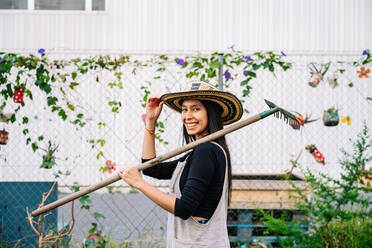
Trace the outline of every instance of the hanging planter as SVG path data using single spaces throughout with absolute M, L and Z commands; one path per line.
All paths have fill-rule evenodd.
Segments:
M 0 130 L 0 144 L 2 145 L 6 145 L 8 141 L 8 132 L 4 129 L 2 130 Z
M 320 163 L 325 164 L 325 159 L 322 153 L 318 150 L 314 144 L 312 144 L 305 147 L 305 149 L 309 151 L 313 156 L 316 161 L 316 162 Z
M 313 63 L 311 63 L 308 67 L 310 70 L 311 77 L 309 82 L 308 83 L 311 87 L 315 87 L 314 88 L 318 86 L 324 77 L 329 68 L 330 63 L 320 65 L 319 68 Z
M 332 107 L 327 110 L 324 111 L 323 116 L 323 122 L 325 126 L 337 126 L 339 122 L 339 118 L 338 109 Z
M 329 85 L 332 89 L 336 88 L 339 84 L 337 80 L 338 80 L 337 76 L 335 75 L 331 77 L 329 77 L 327 78 Z
M 17 103 L 21 103 L 22 105 L 23 101 L 24 89 L 22 88 L 16 88 L 14 92 L 13 99 L 14 102 Z

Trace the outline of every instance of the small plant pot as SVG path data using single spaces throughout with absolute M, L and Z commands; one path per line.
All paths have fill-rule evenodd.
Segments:
M 24 89 L 22 88 L 16 88 L 14 92 L 13 99 L 14 102 L 17 103 L 21 103 L 22 105 L 23 101 Z
M 330 108 L 330 109 L 324 111 L 323 116 L 323 122 L 325 126 L 337 126 L 339 123 L 339 117 L 338 110 L 334 108 Z
M 6 145 L 8 141 L 8 132 L 3 129 L 4 130 L 0 130 L 0 145 Z

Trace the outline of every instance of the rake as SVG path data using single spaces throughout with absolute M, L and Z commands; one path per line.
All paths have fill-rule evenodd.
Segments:
M 282 119 L 289 125 L 300 126 L 300 124 L 294 115 L 280 107 L 269 101 L 265 100 L 270 109 L 255 115 L 231 125 L 223 129 L 208 135 L 184 146 L 157 157 L 140 165 L 135 167 L 140 171 L 153 166 L 161 162 L 171 158 L 187 151 L 193 148 L 202 143 L 208 142 L 216 139 L 227 134 L 274 114 L 275 117 Z M 33 211 L 31 214 L 34 217 L 38 216 L 46 212 L 54 209 L 78 198 L 82 196 L 90 193 L 106 186 L 120 180 L 122 178 L 118 175 L 114 176 L 96 184 L 88 187 L 83 190 L 73 193 L 65 197 L 44 206 Z

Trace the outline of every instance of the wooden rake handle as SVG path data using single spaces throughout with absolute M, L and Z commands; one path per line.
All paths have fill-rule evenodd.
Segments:
M 253 123 L 277 112 L 280 109 L 276 107 L 276 108 L 271 109 L 231 125 L 223 129 L 208 135 L 184 146 L 157 157 L 140 165 L 135 167 L 140 171 L 146 169 L 155 165 L 163 161 L 185 152 L 193 148 L 202 143 L 208 142 L 216 139 L 227 134 Z M 54 209 L 69 202 L 74 200 L 82 196 L 90 193 L 113 183 L 120 180 L 122 178 L 118 175 L 116 175 L 94 185 L 88 187 L 83 190 L 73 193 L 65 197 L 44 206 L 33 211 L 31 214 L 34 217 L 38 216 L 46 212 Z

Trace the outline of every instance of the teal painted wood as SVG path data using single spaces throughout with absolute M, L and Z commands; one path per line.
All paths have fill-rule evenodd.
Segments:
M 18 247 L 38 247 L 38 237 L 31 228 L 28 222 L 26 208 L 30 211 L 37 208 L 42 199 L 42 194 L 49 191 L 54 182 L 0 182 L 0 243 L 6 247 L 14 247 L 16 243 Z M 46 219 L 50 226 L 57 229 L 57 210 L 53 210 L 51 213 Z M 46 202 L 47 203 L 57 200 L 57 184 Z M 44 230 L 45 230 L 44 235 L 49 231 L 45 221 Z
M 228 217 L 228 229 L 230 242 L 234 248 L 240 244 L 248 243 L 254 240 L 261 240 L 265 243 L 270 244 L 274 243 L 278 241 L 278 237 L 268 235 L 264 235 L 264 231 L 268 228 L 268 225 L 262 224 L 262 220 L 261 216 L 254 211 L 250 210 L 230 210 Z M 295 211 L 277 211 L 279 216 L 283 212 L 291 213 L 291 217 L 288 221 L 288 225 L 294 224 L 297 220 L 301 219 L 301 214 Z M 308 229 L 306 225 L 299 225 L 300 229 L 305 232 Z M 286 237 L 282 236 L 281 239 Z

